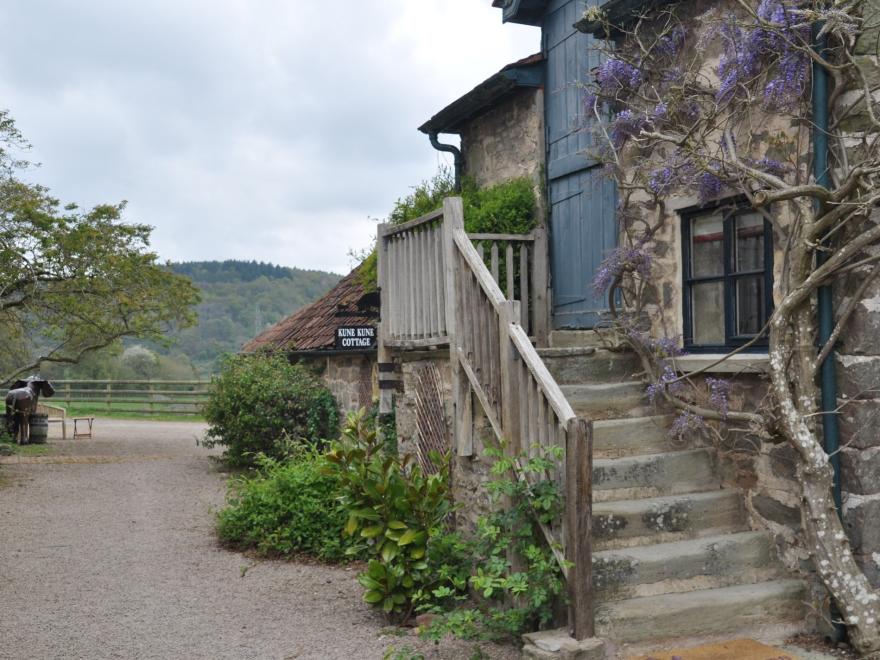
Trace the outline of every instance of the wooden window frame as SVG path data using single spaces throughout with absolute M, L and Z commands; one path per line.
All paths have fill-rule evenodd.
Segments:
M 771 224 L 764 217 L 763 224 L 764 232 L 763 269 L 738 272 L 734 272 L 734 219 L 738 216 L 755 211 L 748 203 L 741 199 L 733 199 L 712 206 L 696 207 L 680 211 L 682 232 L 682 269 L 684 340 L 684 349 L 692 353 L 711 353 L 728 352 L 754 340 L 754 335 L 738 335 L 735 328 L 736 314 L 736 283 L 740 278 L 764 274 L 765 319 L 769 318 L 773 309 L 773 234 Z M 696 344 L 693 340 L 693 311 L 692 288 L 694 284 L 723 281 L 724 344 Z M 722 242 L 723 272 L 718 275 L 695 277 L 691 276 L 692 266 L 691 230 L 694 219 L 721 211 L 723 218 L 723 237 Z M 750 352 L 766 352 L 768 344 L 767 333 L 746 350 Z

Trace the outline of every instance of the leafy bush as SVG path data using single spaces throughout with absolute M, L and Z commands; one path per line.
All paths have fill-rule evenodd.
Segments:
M 472 233 L 527 233 L 536 227 L 535 209 L 536 200 L 532 181 L 526 178 L 518 178 L 484 188 L 478 188 L 473 179 L 466 178 L 463 182 L 462 193 L 465 231 Z
M 470 562 L 468 583 L 472 591 L 470 604 L 462 604 L 461 588 L 456 594 L 443 586 L 434 589 L 428 598 L 424 598 L 418 610 L 438 614 L 424 634 L 436 640 L 448 633 L 467 639 L 514 639 L 524 632 L 544 628 L 552 623 L 554 604 L 564 599 L 564 584 L 560 567 L 536 526 L 537 522 L 549 524 L 561 515 L 561 499 L 556 484 L 543 478 L 553 463 L 549 457 L 523 455 L 516 461 L 499 450 L 486 450 L 495 460 L 492 469 L 493 480 L 487 486 L 497 506 L 502 496 L 511 504 L 479 518 L 475 536 L 453 551 L 455 557 L 467 557 Z M 510 560 L 512 555 L 522 559 L 521 570 L 515 570 Z M 514 470 L 530 477 L 528 481 L 515 477 Z M 456 576 L 460 579 L 463 567 L 459 563 Z
M 261 553 L 269 555 L 287 555 L 305 553 L 323 560 L 336 561 L 343 560 L 350 545 L 342 535 L 347 516 L 337 502 L 339 491 L 337 479 L 325 474 L 326 460 L 316 451 L 301 452 L 294 461 L 282 462 L 267 458 L 261 460 L 259 474 L 239 477 L 232 481 L 226 507 L 217 516 L 217 531 L 221 540 L 237 549 L 254 548 Z
M 205 416 L 209 424 L 207 445 L 219 444 L 227 447 L 224 456 L 229 464 L 236 466 L 253 464 L 258 452 L 274 458 L 285 458 L 291 443 L 313 443 L 338 437 L 338 413 L 333 395 L 316 376 L 303 366 L 290 364 L 284 356 L 275 354 L 229 356 L 223 361 L 220 373 L 212 382 L 212 390 L 205 408 Z
M 401 224 L 431 212 L 440 208 L 445 197 L 455 194 L 453 172 L 447 167 L 441 166 L 436 175 L 429 180 L 423 181 L 412 189 L 412 193 L 396 201 L 387 221 L 392 224 Z
M 345 533 L 358 540 L 350 552 L 364 552 L 370 558 L 367 570 L 357 578 L 365 590 L 364 601 L 381 607 L 386 614 L 404 620 L 408 619 L 418 597 L 439 581 L 426 557 L 430 547 L 446 532 L 446 521 L 453 508 L 449 495 L 449 457 L 433 456 L 434 463 L 440 467 L 438 473 L 426 476 L 419 466 L 411 463 L 411 456 L 397 457 L 384 451 L 385 443 L 377 434 L 373 425 L 366 422 L 365 410 L 349 416 L 343 432 L 343 439 L 335 444 L 326 457 L 329 464 L 327 473 L 338 479 L 342 495 L 340 499 L 347 514 Z

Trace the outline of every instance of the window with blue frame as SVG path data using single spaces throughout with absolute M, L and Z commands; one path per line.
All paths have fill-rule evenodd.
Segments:
M 754 339 L 762 331 L 772 309 L 772 273 L 773 251 L 771 226 L 760 213 L 739 203 L 731 203 L 715 207 L 683 213 L 684 301 L 684 342 L 687 349 L 693 351 L 724 351 L 740 346 Z M 767 345 L 766 336 L 754 343 L 760 348 Z

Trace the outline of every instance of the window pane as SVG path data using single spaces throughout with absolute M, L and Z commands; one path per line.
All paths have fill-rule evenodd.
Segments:
M 725 344 L 723 281 L 696 284 L 692 286 L 692 298 L 693 342 L 697 344 Z
M 697 277 L 719 275 L 723 274 L 723 218 L 721 213 L 692 219 L 691 228 L 691 277 Z
M 764 270 L 764 221 L 762 215 L 755 213 L 750 213 L 735 216 L 736 229 L 735 254 L 735 268 L 737 272 L 760 270 Z
M 764 294 L 764 276 L 750 276 L 738 279 L 736 285 L 737 335 L 757 335 L 766 320 L 764 316 L 765 305 Z

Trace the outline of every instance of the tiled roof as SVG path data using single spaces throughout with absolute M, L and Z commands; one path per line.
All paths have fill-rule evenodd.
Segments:
M 332 350 L 335 344 L 336 327 L 344 325 L 376 325 L 378 318 L 378 312 L 360 307 L 366 292 L 358 277 L 360 266 L 341 280 L 337 285 L 322 297 L 275 324 L 244 345 L 241 352 L 255 352 L 262 349 L 292 351 L 309 351 Z

